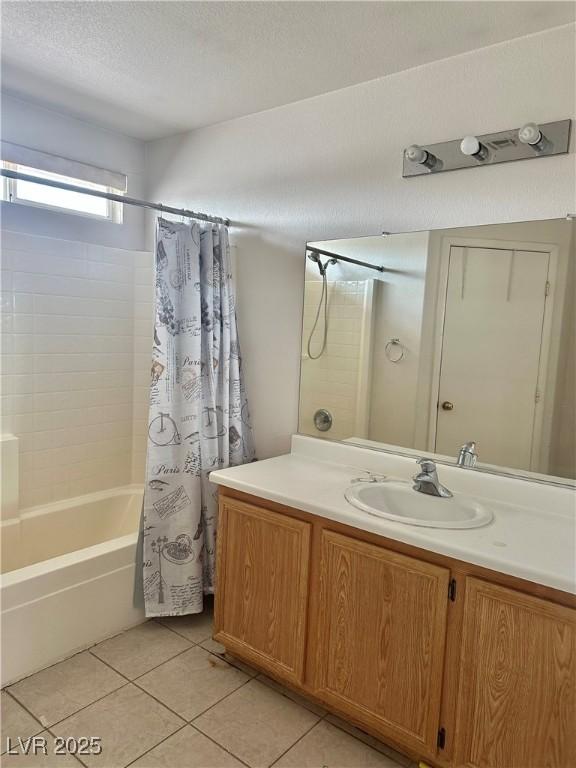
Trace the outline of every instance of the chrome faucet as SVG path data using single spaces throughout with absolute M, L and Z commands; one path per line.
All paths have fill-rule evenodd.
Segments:
M 451 498 L 453 494 L 445 487 L 439 481 L 435 462 L 426 458 L 421 458 L 416 461 L 421 467 L 420 472 L 413 477 L 414 482 L 413 489 L 418 492 L 438 497 Z
M 475 467 L 478 456 L 476 449 L 476 444 L 474 441 L 470 441 L 461 446 L 458 454 L 456 464 L 459 467 Z

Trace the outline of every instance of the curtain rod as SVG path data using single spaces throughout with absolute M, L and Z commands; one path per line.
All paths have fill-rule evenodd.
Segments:
M 34 183 L 109 200 L 116 202 L 160 211 L 166 213 L 228 226 L 232 223 L 226 218 L 222 218 L 192 211 L 187 209 L 181 209 L 150 202 L 112 193 L 104 192 L 66 183 L 33 176 L 4 168 L 0 168 L 0 175 L 12 179 Z
M 354 264 L 375 270 L 381 272 L 389 271 L 385 267 L 347 257 L 328 251 L 307 245 L 306 249 L 308 251 L 336 259 L 342 261 Z

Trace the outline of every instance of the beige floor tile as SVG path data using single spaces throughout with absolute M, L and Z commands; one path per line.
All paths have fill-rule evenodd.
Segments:
M 137 684 L 187 720 L 191 720 L 246 682 L 249 678 L 243 672 L 197 646 L 193 646 L 191 649 L 167 662 L 138 679 Z
M 158 622 L 176 632 L 191 642 L 198 644 L 211 638 L 213 633 L 213 616 L 210 611 L 202 613 L 178 617 L 169 617 L 157 619 Z
M 81 711 L 54 727 L 55 734 L 63 737 L 96 736 L 101 737 L 102 751 L 100 755 L 82 756 L 82 761 L 89 766 L 100 766 L 100 768 L 122 768 L 149 750 L 182 726 L 185 722 L 135 686 L 129 684 L 121 689 Z
M 243 768 L 242 764 L 227 752 L 191 726 L 187 726 L 173 735 L 135 762 L 130 768 Z
M 322 721 L 317 725 L 275 763 L 275 768 L 397 768 L 399 765 L 383 754 L 375 750 L 329 723 Z
M 338 727 L 368 745 L 386 755 L 394 761 L 405 768 L 416 768 L 416 764 L 411 759 L 395 750 L 382 742 L 335 715 L 330 714 L 326 716 L 326 721 Z
M 121 634 L 104 641 L 92 648 L 91 652 L 128 678 L 133 679 L 147 672 L 183 651 L 191 647 L 191 643 L 155 621 L 149 621 Z
M 201 647 L 213 654 L 218 656 L 242 671 L 250 677 L 256 677 L 259 673 L 257 670 L 234 656 L 228 653 L 223 645 L 217 642 L 212 639 L 208 639 L 200 644 Z
M 38 734 L 43 728 L 42 724 L 28 713 L 27 711 L 6 692 L 2 690 L 1 695 L 1 713 L 0 717 L 1 733 L 0 752 L 3 753 L 7 750 L 7 738 L 14 742 L 20 737 L 24 739 L 30 736 Z
M 53 666 L 39 672 L 9 687 L 10 693 L 47 727 L 66 717 L 127 683 L 123 678 L 88 652 L 83 652 Z
M 323 717 L 327 711 L 320 706 L 310 701 L 303 696 L 295 692 L 263 674 L 259 674 L 257 680 L 286 696 L 296 703 L 301 705 L 321 717 Z
M 75 757 L 70 754 L 59 755 L 54 753 L 55 746 L 54 741 L 54 737 L 47 731 L 38 734 L 38 738 L 45 740 L 46 755 L 38 742 L 38 747 L 35 751 L 31 744 L 27 754 L 21 749 L 18 754 L 4 754 L 0 759 L 0 766 L 3 768 L 10 768 L 13 766 L 20 768 L 81 768 L 81 764 Z
M 194 721 L 195 726 L 237 757 L 255 768 L 268 766 L 291 746 L 319 720 L 317 716 L 268 687 L 255 680 L 251 681 L 224 699 Z

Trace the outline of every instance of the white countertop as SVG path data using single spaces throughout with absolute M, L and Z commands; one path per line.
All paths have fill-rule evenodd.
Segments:
M 483 528 L 458 530 L 417 527 L 380 518 L 357 509 L 344 499 L 344 490 L 365 470 L 407 480 L 416 470 L 413 460 L 376 451 L 295 436 L 291 454 L 246 465 L 212 472 L 209 478 L 212 482 L 434 552 L 571 593 L 576 595 L 576 496 L 573 489 L 548 486 L 527 481 L 494 476 L 438 465 L 439 479 L 453 491 L 467 493 L 483 500 L 494 511 L 494 520 Z

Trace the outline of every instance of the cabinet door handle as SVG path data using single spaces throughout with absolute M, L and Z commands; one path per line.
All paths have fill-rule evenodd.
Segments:
M 448 401 L 444 401 L 442 404 L 442 409 L 446 411 L 450 411 L 454 409 L 454 404 Z

